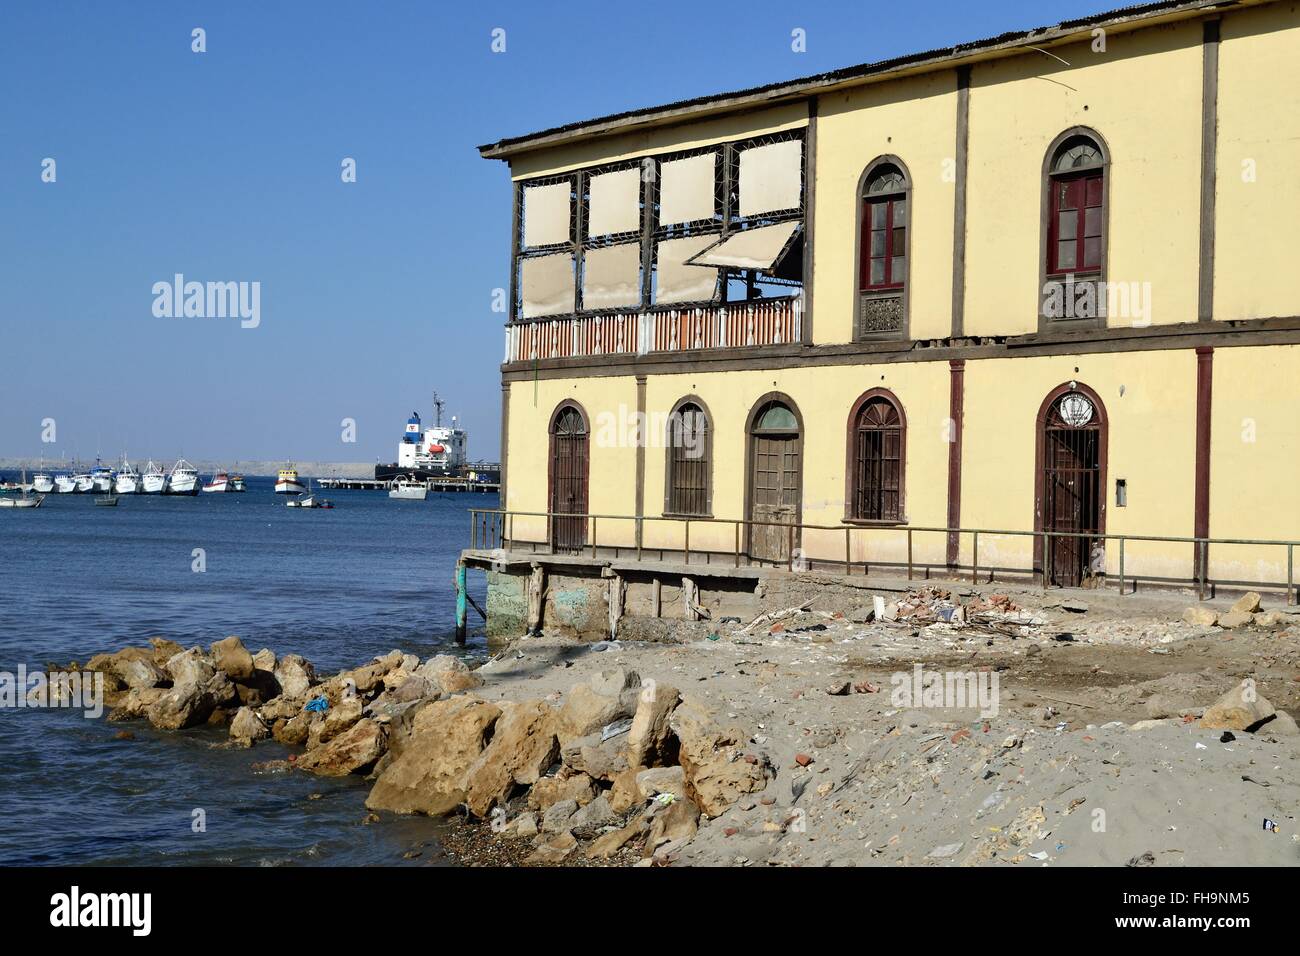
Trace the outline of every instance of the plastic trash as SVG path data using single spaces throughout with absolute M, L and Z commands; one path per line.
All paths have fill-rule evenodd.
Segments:
M 329 702 L 326 696 L 322 695 L 314 698 L 307 703 L 304 707 L 305 711 L 316 713 L 323 713 L 329 709 Z
M 1280 833 L 1280 829 L 1278 823 L 1268 818 L 1264 818 L 1263 823 L 1263 830 L 1274 833 Z

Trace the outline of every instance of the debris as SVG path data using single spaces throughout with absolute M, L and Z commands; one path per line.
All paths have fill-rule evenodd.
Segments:
M 846 681 L 828 687 L 826 691 L 829 696 L 847 696 L 852 692 L 853 688 L 851 682 Z
M 311 700 L 303 707 L 306 712 L 323 713 L 327 711 L 329 707 L 329 702 L 326 696 L 322 695 L 316 697 Z
M 813 603 L 812 599 L 801 605 L 788 608 L 782 610 L 761 614 L 741 629 L 742 633 L 747 633 L 757 626 L 782 621 L 808 610 Z
M 927 854 L 927 858 L 938 859 L 945 859 L 954 856 L 962 850 L 964 843 L 960 843 L 949 844 L 936 847 Z
M 1127 864 L 1128 867 L 1142 867 L 1153 866 L 1155 863 L 1155 855 L 1150 851 L 1146 851 L 1140 855 L 1132 857 Z
M 1221 743 L 1227 743 L 1236 740 L 1235 735 L 1231 731 L 1225 730 L 1219 739 Z
M 799 753 L 795 755 L 794 759 L 797 764 L 802 767 L 806 767 L 813 763 L 813 758 L 806 754 L 802 753 Z
M 1268 818 L 1264 818 L 1263 823 L 1263 830 L 1275 833 L 1280 833 L 1279 825 L 1274 821 Z

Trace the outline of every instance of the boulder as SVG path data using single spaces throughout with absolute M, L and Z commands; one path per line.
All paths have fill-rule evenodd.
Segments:
M 129 688 L 152 688 L 171 683 L 170 675 L 151 659 L 146 657 L 123 661 L 117 665 L 116 673 Z
M 274 672 L 277 665 L 277 659 L 275 653 L 268 648 L 263 648 L 252 656 L 254 667 L 257 670 L 269 672 Z
M 626 743 L 627 760 L 630 766 L 649 766 L 676 762 L 677 743 L 669 727 L 670 716 L 679 703 L 680 695 L 676 688 L 662 684 L 646 684 L 638 698 L 638 702 Z
M 204 690 L 212 697 L 215 708 L 231 708 L 239 706 L 239 697 L 236 687 L 223 672 L 215 671 L 202 685 Z
M 355 697 L 330 706 L 321 717 L 311 722 L 306 746 L 311 749 L 329 741 L 347 730 L 362 719 L 362 702 Z
M 235 681 L 235 687 L 241 704 L 252 706 L 259 706 L 281 696 L 281 689 L 273 674 L 268 670 L 255 669 L 250 677 Z
M 594 780 L 584 772 L 571 773 L 563 772 L 565 774 L 552 777 L 543 777 L 534 784 L 528 794 L 528 806 L 533 809 L 544 811 L 554 804 L 563 800 L 573 800 L 581 807 L 591 802 L 598 792 Z
M 1219 626 L 1228 629 L 1233 629 L 1245 626 L 1253 623 L 1255 617 L 1252 613 L 1243 611 L 1232 610 L 1220 616 L 1218 622 Z
M 619 694 L 609 695 L 598 693 L 588 684 L 577 684 L 568 693 L 559 711 L 556 732 L 562 745 L 577 738 L 584 737 L 619 719 L 630 716 L 635 705 L 624 701 Z
M 441 688 L 436 684 L 423 675 L 413 673 L 408 676 L 401 683 L 394 686 L 390 693 L 391 699 L 398 704 L 435 698 L 441 695 Z
M 289 654 L 280 659 L 273 673 L 282 690 L 282 695 L 291 698 L 298 698 L 306 696 L 315 680 L 315 670 L 311 663 L 299 655 Z
M 678 800 L 686 798 L 686 788 L 685 771 L 681 766 L 646 769 L 638 773 L 635 778 L 637 793 L 641 800 L 648 800 L 661 793 L 670 793 Z
M 463 661 L 450 655 L 438 655 L 416 668 L 415 672 L 431 680 L 440 688 L 441 692 L 449 695 L 456 694 L 481 686 L 484 682 L 479 675 L 471 671 Z
M 174 641 L 160 637 L 155 637 L 148 639 L 151 646 L 151 654 L 153 662 L 161 667 L 172 657 L 184 650 L 181 645 Z
M 108 719 L 114 721 L 143 718 L 147 715 L 147 709 L 168 691 L 163 688 L 132 688 L 118 705 L 110 714 Z
M 471 813 L 481 818 L 485 817 L 493 806 L 505 802 L 517 786 L 530 786 L 536 783 L 559 755 L 559 745 L 556 735 L 557 714 L 545 701 L 533 700 L 514 704 L 505 709 L 496 723 L 492 740 L 466 773 L 466 802 Z
M 383 726 L 369 719 L 362 719 L 345 732 L 333 738 L 327 743 L 305 754 L 296 764 L 298 768 L 323 776 L 342 776 L 363 771 L 375 763 L 386 750 L 386 733 Z
M 147 707 L 145 713 L 150 722 L 159 729 L 176 730 L 195 726 L 204 723 L 215 709 L 216 704 L 211 695 L 199 683 L 187 682 L 177 685 L 163 693 Z
M 641 679 L 637 673 L 623 668 L 613 668 L 599 671 L 589 679 L 589 685 L 595 693 L 608 697 L 620 697 L 624 691 L 639 688 L 641 684 Z
M 441 815 L 452 811 L 465 801 L 465 774 L 485 748 L 489 737 L 502 712 L 496 705 L 468 696 L 459 696 L 425 705 L 415 717 L 410 736 L 399 753 L 387 766 L 377 780 L 366 801 L 367 808 L 390 810 L 396 812 Z
M 709 817 L 716 817 L 744 794 L 761 791 L 766 786 L 769 768 L 766 760 L 756 758 L 751 762 L 737 749 L 743 745 L 747 735 L 740 728 L 719 726 L 706 706 L 697 700 L 685 699 L 669 717 L 669 725 L 680 743 L 679 758 L 685 773 L 688 797 Z
M 600 733 L 596 732 L 585 737 L 574 739 L 562 748 L 561 759 L 565 765 L 575 771 L 583 772 L 598 780 L 613 781 L 618 774 L 628 769 L 628 763 L 620 736 L 602 742 Z
M 676 800 L 666 806 L 653 807 L 648 813 L 650 817 L 649 832 L 645 843 L 644 856 L 651 856 L 660 845 L 671 842 L 683 845 L 693 839 L 698 831 L 700 811 L 690 800 Z
M 614 812 L 605 796 L 601 795 L 584 807 L 578 808 L 569 821 L 569 826 L 571 830 L 581 833 L 589 833 L 618 822 L 618 817 Z
M 1154 719 L 1182 716 L 1188 713 L 1193 713 L 1199 716 L 1203 709 L 1198 707 L 1190 698 L 1185 698 L 1180 695 L 1171 695 L 1163 693 L 1155 693 L 1145 702 L 1145 708 L 1149 718 Z
M 605 833 L 594 841 L 586 852 L 587 859 L 607 859 L 619 851 L 630 841 L 646 831 L 648 824 L 645 816 L 640 816 L 635 820 L 621 829 Z
M 1253 615 L 1253 625 L 1262 629 L 1271 630 L 1286 626 L 1290 620 L 1289 616 L 1281 612 L 1274 610 L 1258 612 Z
M 537 845 L 534 851 L 524 862 L 531 865 L 560 864 L 576 848 L 577 844 L 576 838 L 571 834 L 566 832 L 558 835 Z
M 1207 708 L 1200 722 L 1200 726 L 1205 729 L 1250 731 L 1276 714 L 1276 709 L 1259 692 L 1253 681 L 1245 680 L 1224 694 Z
M 230 735 L 231 739 L 255 741 L 265 739 L 271 736 L 271 731 L 250 707 L 241 707 L 232 719 L 230 726 Z
M 272 727 L 272 734 L 275 740 L 286 745 L 301 745 L 307 743 L 312 723 L 312 714 L 305 712 L 301 712 L 290 718 L 280 718 L 275 720 Z
M 642 802 L 637 778 L 645 768 L 635 766 L 623 771 L 614 777 L 613 784 L 607 794 L 612 809 L 617 813 L 623 813 L 632 807 Z
M 1286 711 L 1277 710 L 1274 717 L 1260 727 L 1260 732 L 1280 736 L 1297 736 L 1300 732 L 1295 721 Z
M 215 667 L 226 674 L 231 680 L 240 680 L 252 678 L 255 668 L 252 656 L 244 646 L 240 638 L 236 636 L 230 636 L 211 644 L 211 655 Z
M 563 800 L 554 804 L 543 813 L 541 825 L 541 831 L 546 834 L 552 834 L 566 832 L 571 829 L 571 821 L 580 808 L 574 800 Z
M 1187 608 L 1183 614 L 1183 619 L 1186 623 L 1203 627 L 1212 627 L 1218 623 L 1218 613 L 1212 608 L 1206 606 L 1196 605 Z
M 171 677 L 174 685 L 189 684 L 203 684 L 215 674 L 216 669 L 200 648 L 194 647 L 177 654 L 168 659 L 164 668 Z
M 1252 615 L 1260 611 L 1261 607 L 1261 594 L 1252 591 L 1246 593 L 1232 605 L 1232 611 Z
M 536 814 L 529 811 L 521 814 L 504 827 L 502 834 L 511 837 L 518 838 L 535 837 L 539 832 Z

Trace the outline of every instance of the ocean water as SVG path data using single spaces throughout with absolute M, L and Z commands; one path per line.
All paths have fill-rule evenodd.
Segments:
M 96 507 L 92 495 L 49 495 L 41 509 L 0 509 L 0 672 L 87 659 L 94 654 L 163 635 L 187 647 L 238 634 L 249 648 L 303 654 L 323 673 L 354 666 L 395 648 L 424 657 L 448 651 L 479 659 L 487 654 L 480 622 L 471 609 L 469 645 L 461 651 L 453 645 L 455 559 L 469 541 L 469 507 L 496 507 L 495 494 L 432 494 L 426 502 L 390 501 L 384 492 L 328 491 L 334 510 L 288 509 L 269 478 L 251 478 L 244 494 L 123 497 L 116 508 Z M 271 741 L 247 750 L 214 749 L 225 730 L 156 731 L 146 722 L 111 723 L 68 709 L 0 708 L 0 864 L 191 864 L 288 865 L 423 864 L 439 861 L 436 820 L 391 817 L 367 826 L 364 800 L 370 786 L 358 778 L 338 780 L 304 774 L 257 774 L 249 766 L 289 752 Z M 483 576 L 470 573 L 470 592 L 483 605 Z M 403 860 L 403 852 L 427 843 L 419 858 Z M 135 740 L 114 739 L 125 728 Z

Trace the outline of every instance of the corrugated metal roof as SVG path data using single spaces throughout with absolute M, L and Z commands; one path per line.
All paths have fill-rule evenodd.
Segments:
M 1074 33 L 1082 29 L 1185 12 L 1190 13 L 1241 5 L 1250 0 L 1160 0 L 1150 3 L 1129 6 L 1026 31 L 1014 31 L 949 47 L 935 49 L 741 90 L 707 95 L 593 118 L 501 140 L 478 147 L 486 158 L 504 158 L 532 147 L 548 146 L 589 135 L 616 131 L 608 127 L 623 127 L 638 119 L 651 120 L 658 115 L 706 111 L 708 107 L 730 101 L 774 100 L 857 79 L 867 79 L 925 64 L 950 66 L 964 57 L 1005 47 L 1023 47 L 1035 40 L 1047 41 Z M 751 104 L 743 102 L 735 105 L 740 108 Z

